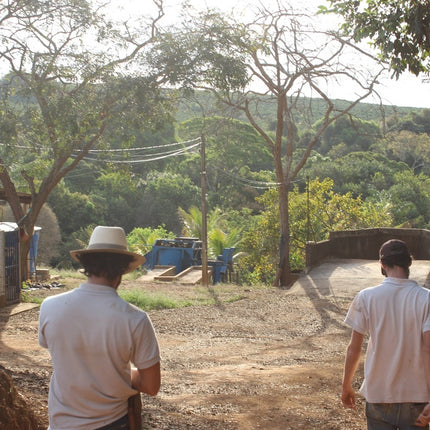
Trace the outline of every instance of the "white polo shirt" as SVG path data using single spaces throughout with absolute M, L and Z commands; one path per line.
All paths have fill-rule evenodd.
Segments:
M 139 369 L 149 368 L 160 361 L 159 347 L 151 321 L 145 312 L 121 299 L 112 287 L 84 283 L 77 289 L 45 299 L 41 306 L 39 321 L 39 344 L 50 351 L 54 371 L 51 378 L 49 394 L 49 421 L 51 430 L 92 430 L 108 424 L 127 414 L 127 399 L 137 393 L 131 386 L 131 362 Z
M 364 335 L 370 334 L 366 355 L 364 374 L 365 378 L 360 391 L 369 403 L 387 403 L 428 402 L 430 398 L 430 388 L 427 384 L 423 358 L 423 333 L 430 330 L 430 291 L 420 286 L 414 281 L 387 277 L 381 285 L 362 290 L 355 298 L 351 305 L 346 317 L 345 322 L 356 331 Z

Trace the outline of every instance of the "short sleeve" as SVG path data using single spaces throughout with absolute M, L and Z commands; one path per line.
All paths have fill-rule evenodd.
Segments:
M 42 303 L 40 311 L 39 318 L 38 337 L 39 345 L 44 348 L 48 348 L 48 345 L 46 339 L 44 335 L 44 328 L 46 324 L 45 322 L 46 318 L 46 314 L 44 304 Z
M 348 325 L 354 330 L 363 335 L 365 335 L 368 331 L 368 318 L 366 317 L 366 313 L 364 305 L 363 295 L 360 292 L 354 299 L 350 306 L 350 307 L 346 316 L 344 322 Z
M 160 354 L 158 342 L 155 331 L 149 316 L 145 313 L 145 317 L 141 319 L 133 334 L 134 340 L 134 351 L 132 359 L 133 364 L 135 365 L 137 369 L 147 369 L 160 361 Z
M 427 303 L 426 310 L 426 314 L 423 323 L 423 327 L 422 331 L 423 333 L 429 331 L 430 331 L 430 291 L 426 291 L 427 295 L 426 299 Z

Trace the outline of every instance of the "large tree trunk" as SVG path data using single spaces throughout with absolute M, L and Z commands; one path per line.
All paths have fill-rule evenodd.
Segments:
M 279 263 L 277 273 L 275 278 L 274 285 L 280 287 L 291 287 L 292 279 L 289 256 L 290 252 L 290 240 L 289 217 L 289 211 L 288 206 L 289 194 L 288 189 L 283 183 L 279 188 L 279 199 L 280 221 L 280 233 L 279 256 Z

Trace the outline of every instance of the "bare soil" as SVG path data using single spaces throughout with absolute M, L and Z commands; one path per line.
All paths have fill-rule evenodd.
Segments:
M 222 287 L 210 286 L 205 293 L 213 299 L 215 304 L 148 312 L 158 333 L 162 356 L 162 387 L 158 396 L 154 398 L 143 396 L 143 429 L 187 429 L 297 429 L 356 430 L 365 428 L 364 403 L 360 397 L 356 411 L 346 410 L 341 406 L 340 393 L 344 355 L 351 331 L 342 323 L 353 294 L 323 295 L 294 288 L 290 289 L 231 287 L 227 290 Z M 38 307 L 15 314 L 5 311 L 0 312 L 0 363 L 11 377 L 17 390 L 38 419 L 42 430 L 48 428 L 47 407 L 48 386 L 52 369 L 49 354 L 38 345 L 37 330 L 39 309 Z M 176 284 L 152 283 L 137 280 L 126 282 L 121 288 L 141 287 L 150 291 L 161 292 L 186 299 L 196 294 L 196 287 Z M 56 290 L 46 294 L 60 292 Z

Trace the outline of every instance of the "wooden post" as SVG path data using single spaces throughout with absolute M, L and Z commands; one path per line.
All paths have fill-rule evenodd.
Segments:
M 208 287 L 208 272 L 207 249 L 207 213 L 206 190 L 206 177 L 205 154 L 205 137 L 203 134 L 201 137 L 201 146 L 200 150 L 201 156 L 201 201 L 202 225 L 201 229 L 202 253 L 201 257 L 202 261 L 202 285 Z

